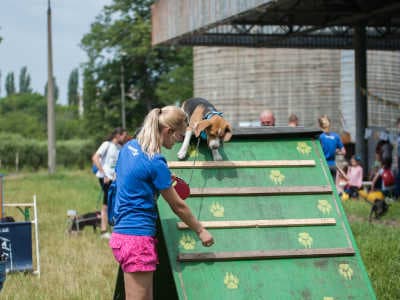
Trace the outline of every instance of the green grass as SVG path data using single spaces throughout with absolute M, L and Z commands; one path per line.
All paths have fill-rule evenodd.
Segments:
M 344 201 L 344 207 L 347 215 L 364 263 L 378 299 L 385 299 L 389 300 L 396 299 L 400 299 L 400 287 L 399 283 L 400 279 L 400 202 L 391 203 L 388 213 L 379 220 L 374 220 L 369 224 L 368 219 L 371 205 L 363 200 L 353 201 L 355 200 Z
M 6 203 L 27 203 L 32 202 L 33 193 L 37 195 L 41 268 L 41 274 L 40 279 L 35 275 L 18 273 L 8 274 L 1 295 L 0 299 L 111 299 L 114 290 L 117 265 L 108 246 L 107 241 L 99 238 L 99 233 L 94 234 L 92 228 L 86 228 L 80 236 L 69 236 L 65 231 L 67 227 L 67 209 L 73 209 L 81 213 L 93 211 L 98 207 L 99 186 L 96 178 L 88 171 L 62 171 L 58 174 L 50 177 L 45 172 L 33 173 L 15 177 L 11 176 L 4 178 L 4 198 Z M 15 209 L 7 208 L 6 215 L 13 215 L 23 220 L 22 215 Z
M 2 299 L 111 299 L 114 291 L 117 267 L 106 240 L 99 239 L 99 233 L 94 234 L 91 228 L 86 228 L 80 236 L 70 236 L 65 233 L 67 226 L 67 210 L 74 209 L 81 213 L 92 211 L 98 208 L 99 187 L 96 179 L 89 170 L 83 171 L 59 170 L 57 175 L 51 177 L 45 172 L 19 174 L 18 176 L 6 176 L 4 182 L 4 198 L 6 203 L 23 203 L 32 202 L 33 193 L 37 195 L 38 207 L 41 268 L 41 278 L 30 274 L 15 273 L 8 275 L 0 295 Z M 363 201 L 345 201 L 344 207 L 349 219 L 359 249 L 378 299 L 383 300 L 400 299 L 400 202 L 392 203 L 388 213 L 382 220 L 369 223 L 367 219 L 371 205 Z M 6 214 L 16 216 L 22 221 L 22 215 L 15 209 L 7 208 Z

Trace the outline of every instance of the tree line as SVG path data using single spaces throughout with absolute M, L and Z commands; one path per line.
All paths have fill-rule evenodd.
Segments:
M 81 47 L 87 54 L 87 61 L 71 71 L 68 82 L 67 105 L 57 104 L 58 90 L 54 77 L 56 109 L 56 142 L 64 140 L 92 140 L 91 145 L 96 145 L 115 127 L 121 126 L 121 87 L 125 87 L 126 125 L 128 132 L 132 134 L 137 130 L 147 112 L 152 108 L 170 104 L 176 104 L 192 96 L 193 86 L 192 49 L 163 46 L 151 47 L 151 8 L 153 0 L 113 0 L 112 4 L 105 6 L 92 24 L 89 31 L 81 38 Z M 4 81 L 5 95 L 0 101 L 0 133 L 18 135 L 45 142 L 47 135 L 47 82 L 43 94 L 32 91 L 31 78 L 25 65 L 20 71 L 17 90 L 13 72 L 7 74 Z M 79 74 L 82 74 L 82 89 L 79 93 Z M 90 149 L 90 153 L 96 149 Z

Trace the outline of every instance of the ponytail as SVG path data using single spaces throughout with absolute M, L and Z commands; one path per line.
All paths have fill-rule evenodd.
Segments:
M 148 113 L 144 120 L 143 125 L 137 137 L 138 142 L 141 146 L 143 151 L 151 157 L 155 154 L 160 152 L 161 148 L 161 140 L 159 124 L 159 117 L 162 112 L 161 108 L 155 108 Z
M 138 143 L 141 145 L 143 151 L 149 155 L 149 157 L 153 157 L 156 153 L 160 153 L 162 144 L 161 137 L 161 129 L 165 127 L 169 127 L 174 130 L 186 126 L 186 115 L 182 109 L 178 107 L 174 106 L 164 106 L 166 107 L 152 109 L 145 118 L 141 129 L 137 136 Z

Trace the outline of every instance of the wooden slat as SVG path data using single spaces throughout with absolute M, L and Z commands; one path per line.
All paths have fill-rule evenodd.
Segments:
M 218 188 L 191 188 L 190 197 L 213 196 L 245 195 L 276 195 L 299 194 L 327 194 L 332 192 L 331 186 L 292 186 L 290 187 L 240 187 Z
M 272 167 L 290 167 L 295 166 L 299 167 L 308 166 L 315 166 L 316 164 L 314 160 L 262 160 L 258 161 L 253 161 L 192 161 L 172 161 L 168 162 L 169 168 L 174 169 L 193 169 L 216 168 L 240 168 L 249 167 L 253 168 Z
M 2 205 L 9 207 L 32 207 L 35 205 L 32 203 L 19 203 L 21 204 L 15 203 L 5 203 Z
M 310 218 L 308 219 L 280 219 L 258 220 L 245 220 L 211 221 L 201 221 L 202 226 L 206 228 L 241 228 L 264 227 L 287 227 L 302 226 L 333 225 L 337 224 L 335 218 Z M 189 227 L 183 222 L 177 222 L 177 227 L 180 229 L 186 229 Z
M 315 257 L 328 257 L 347 256 L 351 256 L 355 254 L 354 248 L 323 248 L 321 249 L 305 249 L 283 250 L 273 250 L 265 251 L 261 250 L 253 251 L 224 252 L 212 252 L 190 253 L 182 253 L 178 254 L 177 260 L 181 262 L 200 261 L 221 261 L 240 260 L 273 259 Z

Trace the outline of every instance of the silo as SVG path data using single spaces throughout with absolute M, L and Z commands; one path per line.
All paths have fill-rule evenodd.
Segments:
M 348 130 L 355 137 L 354 86 L 354 52 L 347 50 L 295 49 L 237 48 L 234 47 L 194 47 L 194 96 L 210 99 L 216 106 L 235 127 L 241 124 L 257 124 L 259 112 L 267 107 L 275 112 L 277 126 L 286 126 L 288 117 L 292 112 L 298 115 L 301 125 L 307 127 L 316 127 L 318 117 L 324 113 L 331 117 L 334 131 Z M 399 114 L 400 87 L 398 83 L 400 78 L 400 56 L 399 52 L 375 51 L 368 51 L 368 111 L 369 126 L 381 126 L 392 129 Z

